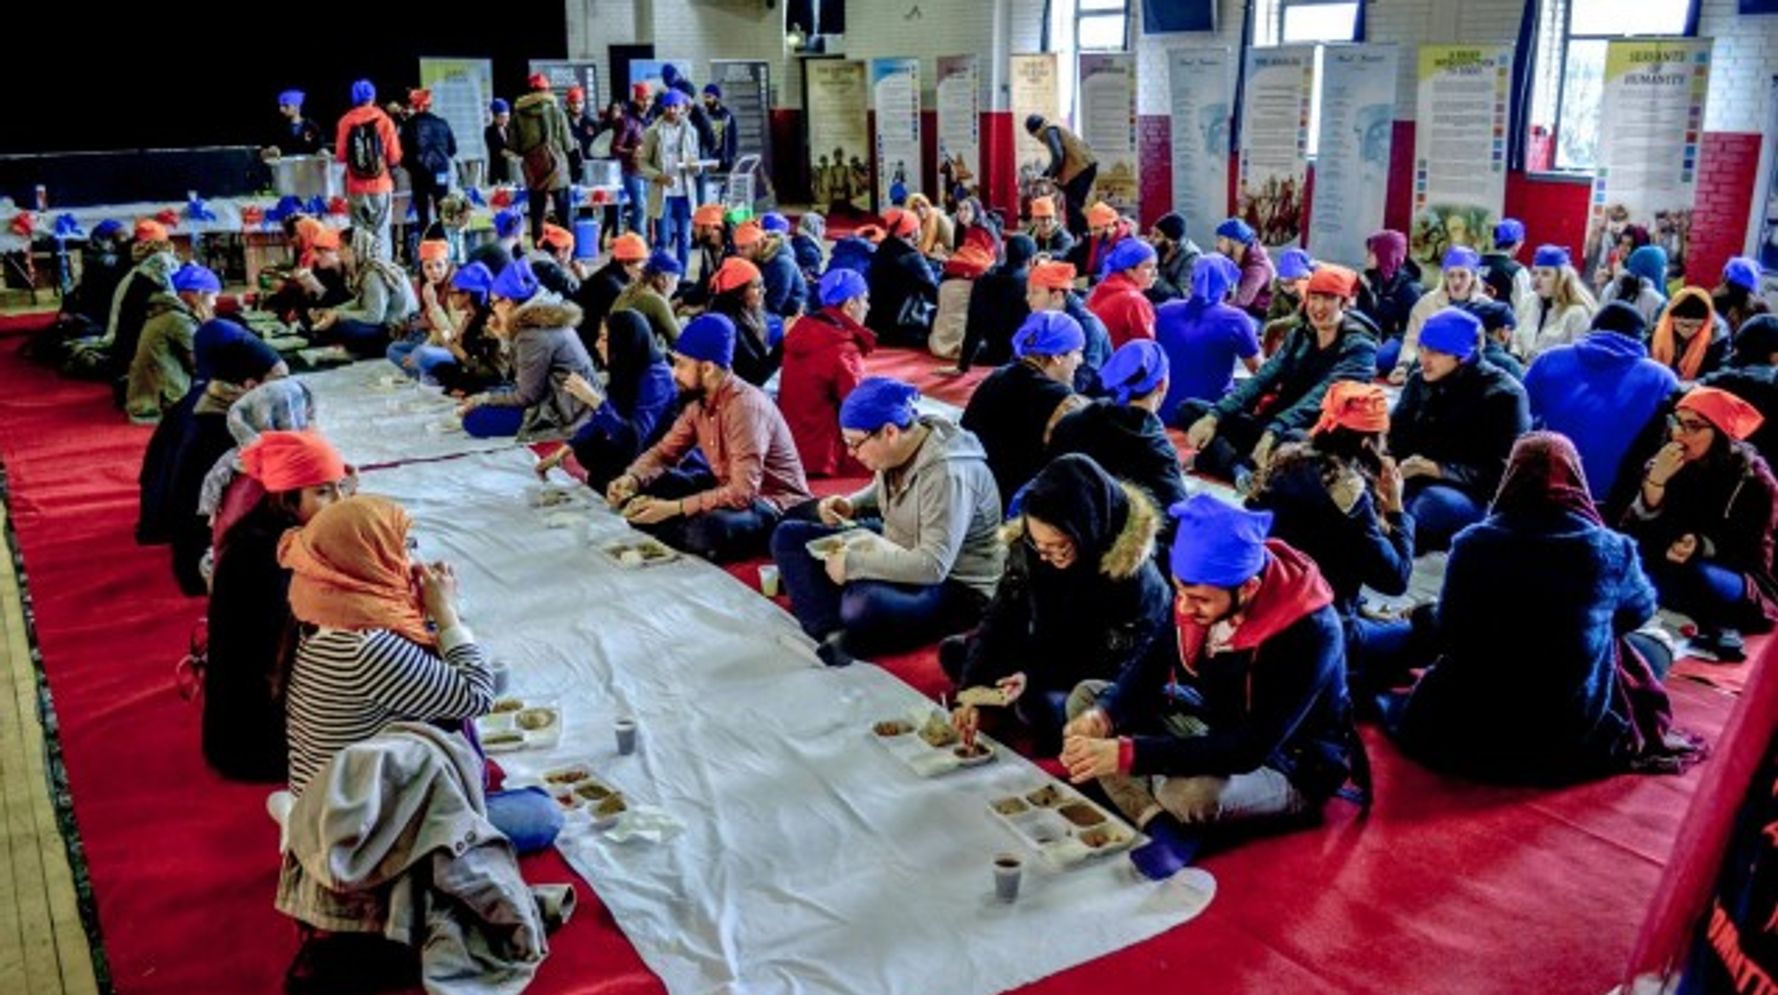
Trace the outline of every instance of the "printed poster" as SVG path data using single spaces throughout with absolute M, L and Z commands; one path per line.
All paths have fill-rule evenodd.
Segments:
M 1428 266 L 1436 266 L 1451 245 L 1468 245 L 1482 252 L 1491 247 L 1492 229 L 1503 213 L 1506 176 L 1508 112 L 1513 48 L 1503 45 L 1425 45 L 1419 51 L 1413 221 L 1410 236 L 1410 256 Z
M 1010 106 L 1012 114 L 1021 217 L 1028 215 L 1027 204 L 1032 197 L 1053 194 L 1056 190 L 1052 182 L 1043 177 L 1051 159 L 1047 146 L 1026 131 L 1025 122 L 1030 115 L 1037 114 L 1050 121 L 1058 121 L 1060 114 L 1059 70 L 1056 52 L 1010 56 Z
M 965 197 L 980 196 L 981 106 L 979 57 L 975 55 L 942 56 L 937 59 L 938 84 L 936 89 L 937 149 L 937 175 L 946 212 L 954 211 L 957 202 Z
M 456 140 L 458 160 L 487 160 L 484 130 L 491 120 L 487 107 L 493 98 L 492 65 L 489 59 L 423 58 L 419 60 L 420 86 L 431 91 L 433 98 L 433 112 L 447 121 Z
M 758 60 L 711 60 L 709 82 L 717 84 L 723 92 L 722 103 L 734 116 L 734 126 L 738 133 L 736 149 L 737 158 L 752 155 L 760 156 L 759 176 L 764 183 L 771 175 L 770 98 L 770 63 Z
M 1174 49 L 1169 52 L 1168 65 L 1170 92 L 1173 208 L 1186 218 L 1188 236 L 1205 245 L 1215 227 L 1228 217 L 1228 190 L 1233 64 L 1228 47 Z
M 543 73 L 549 78 L 552 91 L 565 109 L 567 91 L 576 86 L 582 87 L 586 97 L 586 108 L 597 118 L 602 112 L 597 76 L 597 64 L 590 61 L 555 61 L 531 60 L 528 67 L 528 73 Z
M 1313 45 L 1248 50 L 1236 206 L 1236 213 L 1257 232 L 1263 245 L 1276 246 L 1298 243 L 1302 236 L 1307 144 L 1315 60 Z
M 879 210 L 905 204 L 908 196 L 921 191 L 920 62 L 919 58 L 882 58 L 870 60 L 869 66 L 875 117 L 875 146 L 878 182 L 875 202 Z
M 1365 258 L 1365 238 L 1383 226 L 1397 85 L 1397 51 L 1394 45 L 1343 45 L 1324 48 L 1322 89 L 1314 194 L 1307 246 L 1317 258 L 1361 268 Z
M 869 158 L 871 145 L 867 125 L 866 63 L 859 61 L 824 59 L 804 62 L 807 102 L 812 196 L 817 209 L 824 213 L 838 206 L 867 211 L 871 197 Z
M 1089 204 L 1102 199 L 1127 216 L 1136 217 L 1140 208 L 1137 130 L 1137 58 L 1133 52 L 1081 53 L 1078 57 L 1079 102 L 1079 134 L 1098 158 L 1098 172 Z

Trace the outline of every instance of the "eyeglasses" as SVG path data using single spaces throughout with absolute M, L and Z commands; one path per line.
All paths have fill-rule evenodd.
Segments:
M 1690 418 L 1675 415 L 1668 418 L 1669 427 L 1688 434 L 1697 434 L 1713 427 L 1710 423 L 1702 419 Z
M 1063 539 L 1047 543 L 1040 542 L 1027 530 L 1022 537 L 1025 544 L 1046 561 L 1051 562 L 1065 559 L 1073 554 L 1074 548 L 1071 541 Z
M 880 428 L 870 433 L 851 440 L 842 440 L 848 455 L 856 455 L 863 446 L 881 433 L 882 429 Z

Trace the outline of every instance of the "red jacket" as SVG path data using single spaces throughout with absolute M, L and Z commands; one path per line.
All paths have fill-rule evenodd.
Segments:
M 386 113 L 374 105 L 364 105 L 352 109 L 342 116 L 336 129 L 336 159 L 341 162 L 348 162 L 348 137 L 353 127 L 366 120 L 373 120 L 383 148 L 386 167 L 380 176 L 371 180 L 361 180 L 352 176 L 349 169 L 346 178 L 346 193 L 351 194 L 393 193 L 394 187 L 391 172 L 401 161 L 402 152 L 397 129 Z
M 1114 350 L 1135 339 L 1154 339 L 1156 315 L 1154 307 L 1126 270 L 1110 275 L 1095 287 L 1088 298 L 1087 307 L 1105 324 Z
M 778 400 L 806 471 L 811 476 L 850 476 L 865 473 L 862 466 L 847 453 L 840 435 L 838 415 L 841 402 L 866 375 L 862 358 L 875 348 L 876 334 L 835 309 L 823 309 L 796 321 L 785 336 Z

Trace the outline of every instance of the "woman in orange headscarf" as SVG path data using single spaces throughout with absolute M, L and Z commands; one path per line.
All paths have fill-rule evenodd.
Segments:
M 411 562 L 408 553 L 410 518 L 397 503 L 376 496 L 353 496 L 322 509 L 304 528 L 285 533 L 278 547 L 279 563 L 291 570 L 290 607 L 302 630 L 287 689 L 290 791 L 295 795 L 340 749 L 370 738 L 395 721 L 466 720 L 487 712 L 495 695 L 494 679 L 485 655 L 457 614 L 457 582 L 449 564 Z
M 1729 353 L 1730 337 L 1728 329 L 1718 320 L 1710 295 L 1701 288 L 1688 286 L 1676 293 L 1657 322 L 1650 343 L 1650 357 L 1672 370 L 1683 382 L 1694 382 L 1722 367 Z

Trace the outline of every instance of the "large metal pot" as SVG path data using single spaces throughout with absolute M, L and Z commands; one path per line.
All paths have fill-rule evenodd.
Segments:
M 316 197 L 330 198 L 339 194 L 343 189 L 344 166 L 327 156 L 312 155 L 308 156 L 284 156 L 268 163 L 276 192 L 280 196 L 296 196 L 305 199 Z
M 591 159 L 583 162 L 583 185 L 594 188 L 619 189 L 622 184 L 621 164 L 616 159 Z
M 479 189 L 484 186 L 487 162 L 483 159 L 477 158 L 460 159 L 456 162 L 458 185 L 465 189 Z

